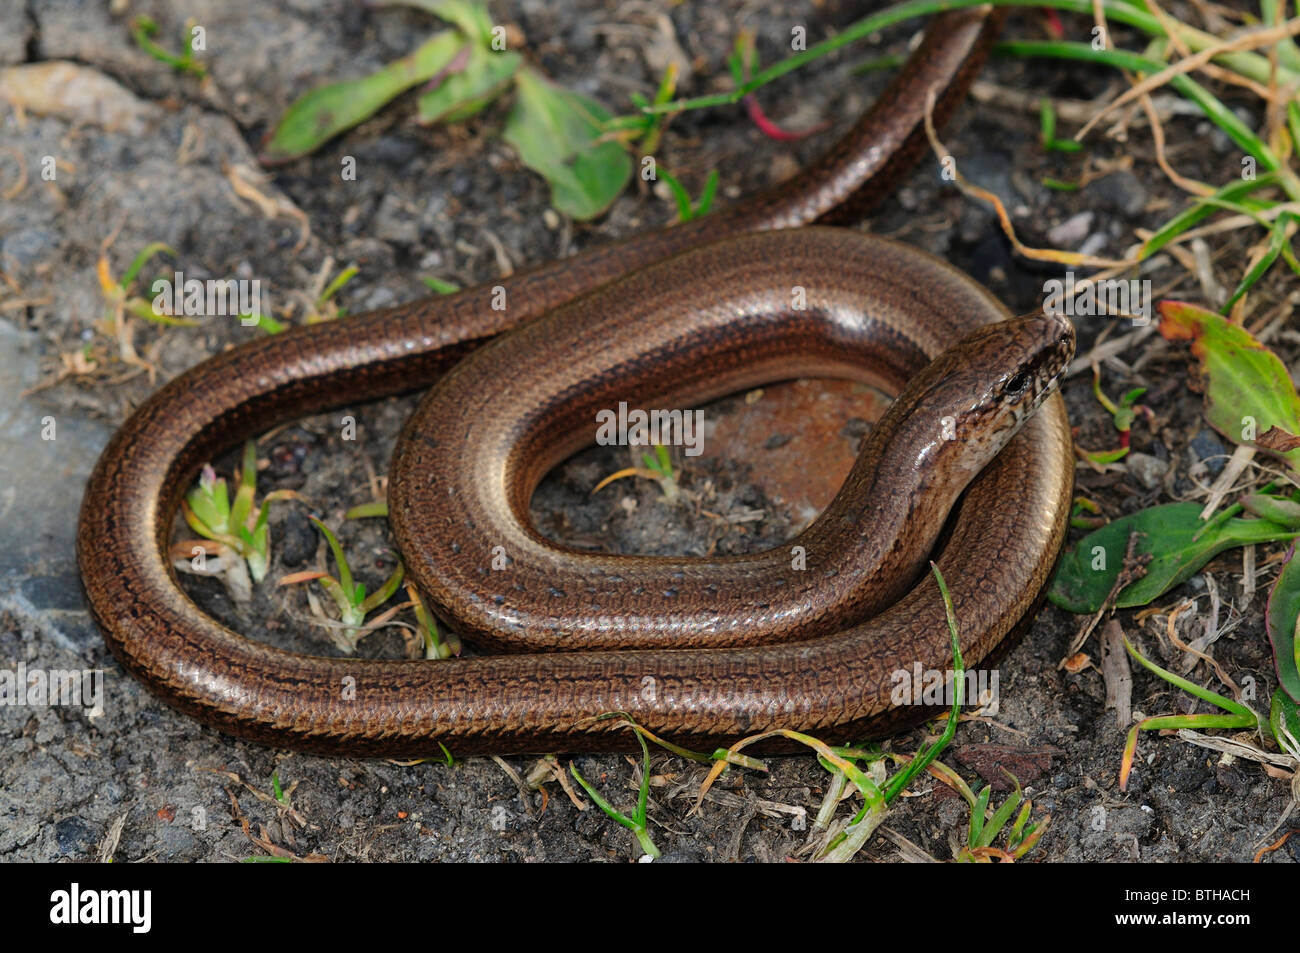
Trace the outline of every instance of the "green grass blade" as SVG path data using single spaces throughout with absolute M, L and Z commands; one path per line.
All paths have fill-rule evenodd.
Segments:
M 351 597 L 356 591 L 349 565 L 339 542 L 330 529 L 320 520 L 312 515 L 308 518 L 315 524 L 325 537 L 333 555 L 339 572 L 339 584 L 351 603 Z
M 1269 269 L 1278 258 L 1286 244 L 1287 237 L 1285 232 L 1288 216 L 1282 215 L 1274 222 L 1265 254 L 1255 263 L 1243 277 L 1229 298 L 1219 310 L 1221 314 L 1227 315 L 1235 303 L 1250 290 Z
M 1027 57 L 1045 57 L 1095 63 L 1136 72 L 1155 73 L 1165 69 L 1167 64 L 1125 50 L 1113 49 L 1098 50 L 1086 43 L 1055 41 L 1012 41 L 996 44 L 994 52 L 1003 55 Z M 1198 107 L 1247 154 L 1255 156 L 1261 165 L 1271 171 L 1280 169 L 1283 165 L 1274 152 L 1227 107 L 1205 88 L 1185 75 L 1171 77 L 1169 84 Z
M 1154 254 L 1175 238 L 1213 213 L 1216 207 L 1223 207 L 1218 203 L 1235 203 L 1252 192 L 1277 183 L 1277 175 L 1273 172 L 1267 172 L 1253 180 L 1234 181 L 1216 191 L 1213 195 L 1196 199 L 1189 207 L 1172 218 L 1157 230 L 1143 245 L 1139 253 L 1139 258 L 1144 260 Z
M 1129 653 L 1145 667 L 1169 683 L 1235 716 L 1251 718 L 1252 723 L 1256 716 L 1250 709 L 1234 700 L 1219 695 L 1171 672 L 1149 660 L 1139 653 L 1126 636 L 1124 643 Z M 1202 716 L 1170 716 L 1180 718 Z

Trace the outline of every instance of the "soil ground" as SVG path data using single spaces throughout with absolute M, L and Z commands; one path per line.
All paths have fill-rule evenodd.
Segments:
M 93 116 L 87 106 L 0 111 L 0 539 L 0 665 L 105 670 L 105 709 L 0 707 L 0 860 L 237 860 L 267 852 L 253 838 L 293 856 L 348 860 L 631 860 L 640 854 L 630 834 L 591 806 L 581 811 L 553 778 L 537 791 L 525 785 L 539 758 L 470 759 L 451 766 L 313 757 L 237 742 L 167 708 L 117 667 L 84 610 L 71 547 L 84 477 L 113 428 L 160 382 L 253 332 L 222 321 L 169 330 L 136 322 L 135 346 L 159 377 L 117 364 L 40 389 L 94 333 L 104 307 L 95 266 L 103 246 L 116 276 L 148 242 L 170 244 L 187 275 L 261 278 L 280 308 L 324 270 L 360 269 L 336 298 L 351 314 L 422 296 L 427 275 L 469 285 L 672 219 L 672 200 L 655 190 L 631 187 L 596 224 L 574 224 L 549 211 L 547 187 L 499 139 L 505 104 L 452 127 L 417 127 L 409 97 L 307 158 L 278 169 L 256 189 L 280 203 L 277 217 L 236 196 L 228 170 L 255 167 L 258 142 L 288 104 L 314 84 L 364 73 L 409 52 L 438 25 L 417 10 L 367 8 L 347 0 L 266 4 L 245 0 L 121 3 L 0 0 L 0 67 L 65 60 L 115 84 Z M 1145 735 L 1127 792 L 1117 782 L 1124 737 L 1095 664 L 1070 672 L 1061 665 L 1083 620 L 1049 606 L 1000 668 L 1001 712 L 963 724 L 944 759 L 974 785 L 1015 774 L 1051 826 L 1030 861 L 1248 861 L 1266 842 L 1291 798 L 1284 780 L 1173 738 Z M 700 464 L 681 458 L 684 505 L 669 505 L 652 482 L 628 479 L 593 497 L 594 482 L 629 463 L 625 450 L 592 448 L 557 468 L 536 495 L 534 517 L 553 537 L 618 552 L 739 552 L 788 540 L 832 491 L 881 402 L 857 389 L 816 384 L 709 406 L 735 452 Z M 1184 198 L 1155 167 L 1148 128 L 1135 120 L 1125 142 L 1094 134 L 1081 156 L 1042 152 L 1034 96 L 1101 101 L 1121 90 L 1116 75 L 1075 65 L 996 58 L 944 137 L 966 176 L 1003 197 L 1026 244 L 1079 248 L 1114 257 L 1181 206 Z M 681 61 L 683 94 L 725 89 L 731 41 L 743 27 L 754 31 L 763 63 L 783 55 L 793 24 L 820 38 L 863 14 L 862 3 L 786 3 L 778 14 L 757 3 L 618 4 L 525 0 L 492 8 L 520 37 L 529 58 L 560 83 L 626 112 L 631 92 L 651 95 L 668 60 Z M 768 140 L 737 107 L 683 114 L 669 127 L 659 157 L 696 194 L 713 168 L 728 203 L 784 176 L 832 142 L 887 82 L 855 65 L 904 48 L 914 29 L 897 29 L 816 63 L 762 92 L 763 106 L 786 128 L 829 122 L 831 129 L 794 144 Z M 769 773 L 729 772 L 692 813 L 703 767 L 656 752 L 650 811 L 651 833 L 667 860 L 770 861 L 810 856 L 811 824 L 830 777 L 809 757 L 773 757 Z M 325 418 L 300 421 L 262 442 L 262 487 L 298 489 L 339 532 L 372 590 L 394 565 L 390 538 L 381 520 L 341 522 L 343 510 L 369 499 L 414 397 L 355 407 L 359 439 L 345 442 Z M 1111 516 L 1201 492 L 1230 451 L 1208 427 L 1186 382 L 1187 352 L 1148 340 L 1103 371 L 1109 394 L 1144 385 L 1154 416 L 1135 425 L 1132 445 L 1168 472 L 1149 489 L 1131 469 L 1079 470 L 1079 489 Z M 930 250 L 976 277 L 1018 312 L 1035 307 L 1053 270 L 1013 257 L 990 209 L 957 193 L 927 160 L 865 227 Z M 1237 622 L 1211 649 L 1218 663 L 1265 701 L 1275 681 L 1262 616 L 1267 573 L 1245 597 L 1240 553 L 1225 554 L 1160 605 L 1218 592 L 1221 625 Z M 969 819 L 964 803 L 936 780 L 919 780 L 860 858 L 952 857 Z M 243 632 L 303 651 L 333 651 L 308 614 L 304 589 L 261 587 L 240 606 L 215 581 L 186 581 L 205 609 Z M 1179 113 L 1166 122 L 1171 159 L 1184 174 L 1222 184 L 1241 168 L 1236 148 L 1202 117 Z M 190 17 L 207 29 L 209 82 L 173 72 L 132 43 L 127 20 L 148 13 L 172 49 Z M 317 565 L 324 552 L 301 504 L 273 509 L 274 578 Z M 1064 386 L 1079 444 L 1096 450 L 1115 445 L 1115 433 L 1084 372 Z M 621 808 L 632 806 L 640 770 L 636 758 L 575 757 L 577 768 Z M 1138 669 L 1132 708 L 1151 715 L 1204 708 Z M 1174 261 L 1146 275 L 1162 293 L 1197 301 L 1201 290 Z M 1153 622 L 1120 612 L 1121 623 L 1157 660 L 1175 657 Z M 1210 248 L 1222 282 L 1235 282 L 1246 241 L 1229 237 Z M 1073 193 L 1050 190 L 1042 178 L 1077 179 L 1087 160 L 1115 170 Z M 363 640 L 363 655 L 393 655 L 407 650 L 397 629 Z M 1007 33 L 1040 37 L 1042 20 L 1017 14 Z M 1095 341 L 1106 322 L 1080 318 L 1081 353 Z M 1257 102 L 1230 90 L 1226 99 L 1257 125 Z M 1260 308 L 1288 299 L 1278 268 Z M 337 173 L 344 155 L 356 158 L 360 175 L 342 188 Z M 1291 368 L 1300 354 L 1293 338 L 1271 341 Z M 916 751 L 920 730 L 889 741 L 892 751 Z M 1267 860 L 1300 860 L 1297 837 Z M 56 181 L 41 181 L 42 157 L 56 158 Z M 1188 677 L 1218 688 L 1204 662 Z M 57 423 L 57 440 L 40 439 L 48 417 Z M 273 774 L 288 795 L 271 799 Z

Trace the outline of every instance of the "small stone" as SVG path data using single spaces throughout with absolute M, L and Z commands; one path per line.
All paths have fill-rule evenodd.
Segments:
M 55 839 L 60 852 L 66 856 L 87 856 L 92 849 L 98 837 L 97 832 L 80 817 L 70 816 L 59 821 L 55 826 Z
M 1088 236 L 1094 217 L 1094 211 L 1083 211 L 1067 219 L 1048 231 L 1048 240 L 1051 245 L 1058 248 L 1074 249 Z
M 1148 194 L 1146 189 L 1135 175 L 1127 171 L 1119 171 L 1097 180 L 1089 186 L 1088 192 L 1102 204 L 1118 210 L 1130 216 L 1134 216 L 1140 213 L 1146 205 Z
M 1107 236 L 1100 231 L 1089 236 L 1077 250 L 1079 254 L 1087 256 L 1097 255 L 1104 249 L 1107 244 L 1108 240 Z
M 397 297 L 391 288 L 383 287 L 378 287 L 366 295 L 364 299 L 364 310 L 368 311 L 386 308 L 398 303 Z
M 1154 490 L 1161 486 L 1163 480 L 1169 469 L 1169 463 L 1147 454 L 1130 452 L 1124 460 L 1129 471 L 1139 483 L 1147 490 Z
M 388 194 L 382 199 L 379 207 L 372 220 L 370 228 L 373 235 L 383 241 L 398 245 L 407 246 L 417 244 L 419 237 L 419 226 L 411 210 L 396 195 Z
M 304 564 L 315 554 L 318 544 L 317 533 L 306 517 L 296 510 L 291 510 L 285 520 L 281 530 L 281 538 L 278 542 L 281 561 L 287 567 L 294 568 Z
M 981 187 L 996 194 L 1006 207 L 1013 209 L 1024 204 L 1013 187 L 1011 172 L 1013 165 L 1008 155 L 990 152 L 973 155 L 959 160 L 959 170 L 968 180 L 979 183 Z
M 1192 438 L 1188 446 L 1194 460 L 1199 462 L 1203 461 L 1206 468 L 1212 476 L 1217 476 L 1222 470 L 1226 462 L 1228 453 L 1224 446 L 1213 432 L 1207 429 L 1203 429 Z
M 0 242 L 0 260 L 8 269 L 27 268 L 40 263 L 54 254 L 58 247 L 59 241 L 58 236 L 53 230 L 37 226 L 17 229 Z

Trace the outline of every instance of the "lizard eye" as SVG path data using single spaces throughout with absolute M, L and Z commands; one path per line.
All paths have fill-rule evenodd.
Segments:
M 1007 383 L 1005 387 L 1005 393 L 1008 398 L 1013 399 L 1019 398 L 1025 391 L 1029 383 L 1028 376 L 1025 372 L 1020 372 L 1013 376 Z

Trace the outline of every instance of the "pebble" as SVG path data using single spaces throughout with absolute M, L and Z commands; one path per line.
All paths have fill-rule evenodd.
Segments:
M 1089 236 L 1077 250 L 1082 255 L 1089 256 L 1098 254 L 1104 249 L 1108 241 L 1107 236 L 1100 231 Z
M 98 839 L 98 833 L 80 817 L 70 816 L 59 821 L 55 826 L 55 839 L 60 852 L 66 856 L 84 856 L 88 854 Z
M 1074 248 L 1086 238 L 1091 228 L 1095 213 L 1091 211 L 1083 211 L 1067 219 L 1049 230 L 1048 235 L 1049 242 L 1053 247 L 1070 249 Z
M 1203 429 L 1194 436 L 1189 443 L 1189 451 L 1195 460 L 1205 462 L 1205 466 L 1212 476 L 1217 476 L 1222 470 L 1226 462 L 1227 450 L 1214 433 L 1207 429 Z
M 1101 203 L 1131 216 L 1139 214 L 1146 205 L 1148 194 L 1146 189 L 1135 175 L 1127 171 L 1118 171 L 1093 182 L 1087 189 L 1089 195 Z
M 1143 453 L 1130 452 L 1125 459 L 1128 470 L 1143 487 L 1148 490 L 1154 490 L 1161 486 L 1163 480 L 1169 469 L 1169 463 L 1156 457 Z

